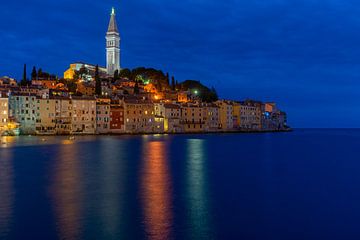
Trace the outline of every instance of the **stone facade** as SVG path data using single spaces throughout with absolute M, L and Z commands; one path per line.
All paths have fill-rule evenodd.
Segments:
M 37 109 L 38 111 L 37 104 L 37 99 L 36 95 L 32 94 L 17 94 L 15 95 L 10 95 L 9 100 L 10 112 L 10 116 L 13 117 L 16 122 L 20 124 L 20 134 L 36 134 L 36 127 Z
M 96 100 L 93 98 L 72 98 L 72 133 L 75 134 L 95 134 L 96 130 Z

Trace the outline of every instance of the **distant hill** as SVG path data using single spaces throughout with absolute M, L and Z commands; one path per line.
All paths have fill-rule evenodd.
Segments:
M 216 90 L 213 88 L 210 89 L 206 86 L 200 83 L 200 81 L 194 80 L 187 80 L 179 84 L 179 89 L 183 91 L 189 91 L 189 90 L 193 93 L 197 95 L 205 102 L 213 102 L 218 100 L 218 96 Z

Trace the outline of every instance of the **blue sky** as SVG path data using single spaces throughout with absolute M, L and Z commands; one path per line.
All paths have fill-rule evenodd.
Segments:
M 296 127 L 360 127 L 360 103 L 359 99 L 360 81 L 360 36 L 359 32 L 360 26 L 360 2 L 347 0 L 250 0 L 182 0 L 130 0 L 114 1 L 110 0 L 94 1 L 86 0 L 70 1 L 21 0 L 17 1 L 6 1 L 0 5 L 0 75 L 9 75 L 17 78 L 21 77 L 23 64 L 27 63 L 29 70 L 35 65 L 47 71 L 61 75 L 71 62 L 80 61 L 105 65 L 105 34 L 112 5 L 117 8 L 117 18 L 122 38 L 121 47 L 122 67 L 132 68 L 138 66 L 154 67 L 174 75 L 180 81 L 187 79 L 196 79 L 210 86 L 214 86 L 221 97 L 235 99 L 253 98 L 265 101 L 276 101 L 281 108 L 288 112 L 290 124 Z

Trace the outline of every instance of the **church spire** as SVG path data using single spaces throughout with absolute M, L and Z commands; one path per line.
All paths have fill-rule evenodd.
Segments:
M 106 61 L 107 71 L 108 75 L 112 76 L 116 70 L 120 71 L 120 36 L 117 25 L 116 18 L 115 10 L 116 9 L 112 8 L 110 20 L 107 33 L 106 34 Z
M 119 33 L 118 28 L 115 15 L 116 15 L 115 12 L 115 8 L 112 8 L 110 21 L 109 24 L 108 28 L 108 32 L 113 32 L 118 33 L 118 31 Z

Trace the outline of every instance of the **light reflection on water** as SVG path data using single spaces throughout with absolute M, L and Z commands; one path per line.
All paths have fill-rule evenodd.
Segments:
M 97 136 L 77 136 L 73 138 L 72 138 L 68 136 L 34 136 L 28 135 L 30 136 L 4 136 L 0 137 L 0 148 L 22 147 L 27 146 L 31 146 L 36 147 L 49 145 L 72 144 L 76 142 L 90 142 L 96 140 Z
M 183 145 L 186 150 L 181 156 L 175 156 L 185 164 L 185 168 L 179 169 L 180 175 L 185 177 L 185 188 L 175 189 L 173 183 L 175 176 L 170 170 L 171 152 L 171 143 L 167 137 L 159 136 L 147 136 L 139 138 L 121 138 L 107 137 L 97 138 L 79 137 L 72 139 L 65 137 L 50 137 L 43 141 L 39 138 L 34 137 L 10 138 L 7 147 L 0 150 L 0 237 L 9 232 L 14 216 L 13 206 L 15 201 L 14 196 L 13 162 L 15 157 L 11 154 L 14 149 L 19 153 L 30 151 L 37 153 L 45 151 L 44 155 L 35 155 L 42 160 L 38 164 L 49 164 L 50 168 L 42 174 L 50 175 L 49 183 L 43 183 L 42 188 L 48 191 L 45 195 L 50 193 L 49 214 L 54 218 L 50 219 L 54 227 L 54 235 L 61 239 L 130 239 L 146 237 L 146 239 L 175 239 L 176 229 L 174 203 L 175 198 L 174 191 L 178 191 L 179 196 L 184 194 L 186 201 L 179 218 L 185 217 L 189 239 L 202 239 L 209 236 L 210 228 L 207 178 L 205 141 L 192 139 L 184 141 Z M 136 204 L 127 201 L 129 194 L 135 194 Z M 21 166 L 38 160 L 30 158 L 25 162 L 18 161 Z M 139 152 L 139 160 L 128 152 Z M 127 209 L 133 205 L 138 209 Z M 52 159 L 43 159 L 49 155 Z M 140 229 L 141 233 L 133 233 Z M 134 223 L 139 226 L 129 225 Z M 129 173 L 129 169 L 134 170 Z
M 101 158 L 100 169 L 101 184 L 99 189 L 100 201 L 99 205 L 100 211 L 100 217 L 102 224 L 103 235 L 100 239 L 122 239 L 121 231 L 125 229 L 124 216 L 124 204 L 126 192 L 125 191 L 125 184 L 126 180 L 124 159 L 126 154 L 126 150 L 123 142 L 109 141 L 105 139 L 100 142 L 100 154 Z
M 143 147 L 143 160 L 142 158 L 143 165 L 141 175 L 141 193 L 143 205 L 144 219 L 146 231 L 149 239 L 171 239 L 172 235 L 171 229 L 173 224 L 172 202 L 171 195 L 172 194 L 171 183 L 168 166 L 168 162 L 166 150 L 166 143 L 161 141 L 146 141 L 145 139 Z
M 348 136 L 348 130 L 326 130 L 310 131 L 279 134 L 203 135 L 180 135 L 164 137 L 155 136 L 103 136 L 90 139 L 76 136 L 75 140 L 62 137 L 48 137 L 44 144 L 40 138 L 30 137 L 9 138 L 9 146 L 0 148 L 0 239 L 213 239 L 360 239 L 358 220 L 360 216 L 360 195 L 358 189 L 360 182 L 358 148 L 360 144 L 360 131 L 354 131 L 352 136 Z
M 54 177 L 52 189 L 53 199 L 55 208 L 56 222 L 58 232 L 60 239 L 80 239 L 81 236 L 83 211 L 82 206 L 83 201 L 82 194 L 83 191 L 81 183 L 82 183 L 79 159 L 78 158 L 78 145 L 74 144 L 63 144 L 59 146 L 59 150 L 55 159 L 56 163 L 55 171 L 53 177 Z
M 208 238 L 212 236 L 212 234 L 209 234 L 211 230 L 210 227 L 209 210 L 207 178 L 205 141 L 201 139 L 188 139 L 187 142 L 187 159 L 186 157 L 187 165 L 187 184 L 188 188 L 187 191 L 188 203 L 187 205 L 189 209 L 191 229 L 189 239 L 201 239 Z
M 10 230 L 12 222 L 13 209 L 14 199 L 14 190 L 13 181 L 14 183 L 13 174 L 13 165 L 12 153 L 11 149 L 2 149 L 0 152 L 0 238 L 7 236 Z

